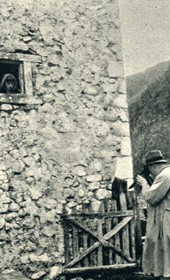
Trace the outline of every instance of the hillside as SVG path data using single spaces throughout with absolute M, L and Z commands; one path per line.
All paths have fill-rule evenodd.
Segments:
M 139 98 L 143 91 L 144 91 L 147 89 L 148 85 L 160 78 L 167 70 L 170 65 L 170 61 L 166 61 L 168 62 L 163 62 L 156 65 L 152 67 L 147 69 L 146 71 L 135 74 L 127 77 L 126 80 L 128 96 L 128 100 L 129 104 L 133 103 L 137 99 Z
M 170 67 L 164 72 L 160 73 L 160 76 L 153 80 L 147 87 L 143 89 L 142 93 L 136 92 L 138 97 L 131 102 L 129 102 L 129 112 L 131 133 L 132 143 L 133 156 L 134 160 L 134 176 L 141 170 L 142 166 L 142 162 L 147 152 L 152 149 L 161 149 L 165 157 L 170 158 L 170 93 Z M 135 84 L 135 88 L 140 88 L 141 85 Z M 141 79 L 143 79 L 143 75 Z

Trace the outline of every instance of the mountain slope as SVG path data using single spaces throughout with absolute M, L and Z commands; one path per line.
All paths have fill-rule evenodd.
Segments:
M 129 104 L 130 104 L 136 101 L 135 100 L 139 98 L 142 93 L 142 92 L 146 90 L 149 84 L 150 84 L 154 81 L 158 80 L 167 70 L 170 65 L 170 61 L 166 61 L 168 62 L 163 62 L 156 65 L 150 68 L 149 68 L 143 72 L 138 73 L 127 77 L 126 80 L 128 96 L 128 100 Z
M 133 102 L 129 103 L 129 111 L 131 134 L 132 143 L 132 147 L 134 162 L 134 175 L 138 174 L 142 168 L 142 162 L 147 152 L 153 149 L 159 149 L 163 151 L 164 156 L 170 159 L 170 94 L 170 66 L 164 73 L 160 74 L 160 77 L 156 79 L 147 86 L 142 92 L 138 96 Z

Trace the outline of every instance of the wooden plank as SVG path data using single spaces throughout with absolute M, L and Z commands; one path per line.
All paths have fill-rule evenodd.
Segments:
M 83 246 L 84 250 L 87 250 L 88 246 L 88 235 L 87 233 L 83 231 Z M 83 263 L 84 267 L 87 267 L 89 265 L 88 256 L 84 258 Z M 84 219 L 82 219 L 83 226 L 86 228 L 88 228 L 88 222 L 90 222 L 86 219 L 88 218 Z
M 85 232 L 83 232 L 83 239 L 84 247 L 85 251 L 91 244 L 90 243 L 90 235 Z M 85 213 L 89 213 L 93 212 L 93 211 L 92 207 L 90 203 L 83 203 L 82 206 L 82 214 Z M 88 217 L 83 216 L 82 221 L 84 227 L 90 229 L 91 223 L 93 223 L 93 221 L 87 216 Z M 85 267 L 89 266 L 91 262 L 90 255 L 88 255 L 83 259 L 83 263 L 84 267 Z M 94 243 L 93 241 L 92 245 Z
M 62 218 L 74 218 L 78 216 L 78 217 L 82 217 L 97 218 L 109 217 L 112 218 L 125 217 L 132 216 L 134 215 L 134 211 L 132 210 L 129 210 L 125 211 L 110 211 L 110 212 L 106 214 L 107 213 L 101 213 L 97 212 L 89 213 L 87 212 L 68 215 L 69 214 L 64 214 L 63 213 Z
M 136 259 L 135 250 L 135 228 L 134 219 L 132 219 L 129 224 L 129 228 L 130 244 L 130 256 L 134 259 Z
M 73 260 L 74 258 L 73 243 L 73 227 L 71 226 L 70 225 L 68 229 L 69 235 L 69 248 L 70 256 L 70 260 Z
M 112 237 L 109 242 L 112 244 L 120 247 L 119 238 L 118 239 L 116 235 Z M 118 212 L 120 211 L 117 211 L 117 205 L 117 204 L 116 200 L 112 199 L 111 202 L 111 210 L 115 212 L 116 212 L 116 211 Z M 112 252 L 112 264 L 118 263 L 119 261 L 117 263 L 117 259 L 121 259 L 120 258 L 119 256 L 114 253 L 116 252 Z M 113 219 L 112 217 L 112 228 L 115 227 L 118 222 L 118 219 L 114 217 Z
M 105 221 L 106 225 L 106 229 L 108 233 L 111 229 L 112 223 L 112 219 L 111 218 L 107 218 Z M 112 264 L 113 262 L 113 251 L 111 250 L 109 250 L 108 255 L 108 264 Z M 113 240 L 111 239 L 110 238 L 110 243 L 113 244 Z
M 63 227 L 64 235 L 64 239 L 65 255 L 65 261 L 67 264 L 70 260 L 70 254 L 69 247 L 70 249 L 69 242 L 69 228 L 66 222 L 65 221 Z
M 116 234 L 115 235 L 115 246 L 120 248 L 121 246 L 121 242 L 119 232 Z M 122 263 L 122 259 L 121 259 L 120 255 L 116 254 L 115 256 L 115 260 L 116 264 L 121 264 Z
M 20 90 L 21 94 L 24 94 L 24 76 L 23 67 L 23 63 L 20 63 L 19 68 L 19 81 L 21 92 Z
M 89 255 L 89 266 L 97 266 L 97 249 L 95 250 L 93 250 Z M 95 233 L 97 236 L 97 220 L 96 218 L 94 219 L 90 219 L 91 221 L 91 223 L 89 223 L 89 229 Z M 89 245 L 90 247 L 95 243 L 96 239 L 95 239 L 91 236 L 89 236 Z
M 98 261 L 98 265 L 100 266 L 103 265 L 103 254 L 102 245 L 99 245 L 98 250 L 97 257 Z M 97 221 L 97 231 L 98 237 L 100 240 L 103 236 L 102 229 L 102 221 L 103 220 L 99 219 Z
M 132 263 L 130 264 L 117 264 L 111 265 L 99 266 L 95 266 L 83 268 L 67 268 L 65 267 L 63 272 L 66 273 L 70 274 L 73 273 L 78 273 L 91 271 L 108 270 L 118 270 L 129 269 L 136 268 L 136 263 Z
M 110 199 L 106 198 L 105 198 L 103 202 L 104 202 L 104 209 L 107 214 L 107 217 L 104 219 L 105 223 L 106 233 L 110 231 L 112 228 L 112 218 L 108 217 L 108 213 L 109 214 L 111 210 L 112 202 Z M 113 254 L 113 250 L 109 249 L 106 252 L 106 248 L 104 251 L 104 262 L 105 266 L 107 264 L 113 264 L 113 258 L 112 260 Z M 113 240 L 111 239 L 110 239 L 109 243 L 113 244 Z
M 121 234 L 122 242 L 122 248 L 124 252 L 124 253 L 129 254 L 129 238 L 130 238 L 129 234 L 129 230 L 128 225 L 122 229 L 122 236 Z M 126 211 L 127 209 L 127 200 L 126 195 L 123 191 L 121 194 L 120 192 L 120 200 L 121 210 L 122 210 Z M 124 263 L 124 260 L 121 261 Z
M 133 217 L 126 217 L 118 224 L 108 233 L 103 236 L 104 239 L 107 240 L 108 240 L 116 234 L 125 226 L 131 221 Z
M 88 233 L 96 239 L 98 239 L 97 235 L 92 231 L 88 228 L 87 228 L 79 222 L 74 220 L 73 218 L 68 218 L 65 220 L 69 221 L 72 225 L 73 224 L 87 233 Z
M 73 251 L 73 257 L 74 259 L 75 255 L 76 257 L 79 252 L 78 236 L 78 229 L 73 226 L 72 229 L 72 237 Z
M 42 61 L 41 56 L 27 54 L 19 53 L 10 53 L 0 52 L 0 59 L 16 60 L 23 61 L 36 62 L 40 62 Z
M 32 96 L 33 92 L 32 85 L 32 69 L 31 62 L 25 61 L 23 61 L 24 76 L 24 80 L 25 92 L 27 96 L 30 95 Z
M 126 202 L 124 195 L 125 197 L 125 192 L 127 188 L 127 183 L 126 181 L 119 178 L 115 177 L 113 182 L 112 185 L 112 198 L 115 200 L 116 204 L 117 210 L 121 211 L 123 207 L 123 210 L 127 211 L 127 207 L 124 207 L 124 203 L 127 204 L 127 200 Z M 122 250 L 123 246 L 123 238 L 122 234 L 124 230 L 124 226 L 115 236 L 115 245 L 121 248 Z M 125 262 L 117 255 L 115 256 L 116 262 L 116 263 L 120 263 Z M 118 224 L 122 223 L 121 222 L 121 218 L 122 217 L 118 218 Z M 124 201 L 121 201 L 123 197 Z
M 97 221 L 97 235 L 99 240 L 101 240 L 103 238 L 103 234 L 102 223 L 103 219 L 102 218 L 98 218 Z M 97 252 L 97 262 L 98 266 L 104 265 L 103 264 L 103 250 L 102 246 L 103 248 L 102 244 L 100 245 L 99 246 Z M 104 201 L 101 201 L 99 209 L 99 213 L 103 213 L 105 212 Z
M 28 93 L 27 91 L 28 95 L 28 96 L 24 94 L 11 94 L 7 96 L 8 95 L 4 95 L 4 93 L 0 93 L 0 104 L 10 104 L 19 105 L 17 104 L 23 105 L 21 104 L 26 105 L 38 105 L 43 103 L 42 99 L 37 98 L 33 96 L 30 95 L 33 93 Z
M 19 66 L 21 62 L 21 61 L 16 60 L 18 61 L 13 60 L 1 59 L 0 57 L 0 62 L 7 64 L 8 64 L 18 65 Z
M 135 260 L 130 257 L 129 256 L 129 255 L 124 252 L 124 251 L 120 249 L 121 248 L 115 245 L 113 245 L 108 242 L 107 241 L 106 246 L 107 246 L 113 250 L 114 251 L 125 260 L 130 263 L 133 263 L 134 261 Z
M 135 229 L 135 246 L 136 260 L 139 266 L 141 266 L 142 258 L 142 251 L 143 247 L 142 245 L 142 241 L 141 236 L 142 238 L 141 226 L 140 215 L 139 210 L 140 212 L 139 206 L 137 193 L 135 190 L 134 195 L 134 213 Z

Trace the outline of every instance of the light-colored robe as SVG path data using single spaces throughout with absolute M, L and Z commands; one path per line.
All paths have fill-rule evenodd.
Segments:
M 151 187 L 147 189 L 147 185 L 145 189 L 144 187 L 143 193 L 148 204 L 148 214 L 146 236 L 143 254 L 143 270 L 146 275 L 150 275 L 152 274 L 156 277 L 162 276 L 166 277 L 170 277 L 170 166 L 166 166 L 156 177 Z

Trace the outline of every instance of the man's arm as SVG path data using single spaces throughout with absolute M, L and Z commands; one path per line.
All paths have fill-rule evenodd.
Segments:
M 164 171 L 157 175 L 151 187 L 148 184 L 146 180 L 142 177 L 138 175 L 137 177 L 137 181 L 142 187 L 142 193 L 144 196 L 147 202 L 152 206 L 156 205 L 158 203 L 165 197 L 167 193 L 170 188 L 170 179 L 169 175 L 165 172 Z
M 155 179 L 151 187 L 146 191 L 145 191 L 144 195 L 147 202 L 152 206 L 153 206 L 160 202 L 166 195 L 170 188 L 170 180 L 169 176 L 165 176 L 167 175 L 161 172 Z

